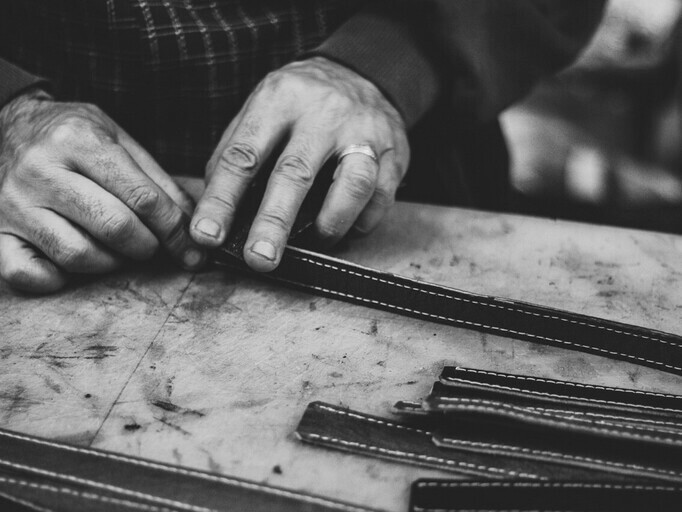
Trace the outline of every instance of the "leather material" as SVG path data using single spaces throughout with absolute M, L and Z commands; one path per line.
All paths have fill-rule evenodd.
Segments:
M 229 239 L 222 247 L 214 251 L 212 259 L 215 264 L 266 278 L 317 294 L 427 320 L 529 341 L 592 353 L 682 375 L 682 337 L 645 328 L 503 298 L 480 295 L 375 270 L 314 251 L 315 239 L 312 225 L 332 178 L 333 166 L 327 165 L 320 173 L 301 208 L 279 267 L 270 273 L 260 274 L 251 271 L 243 260 L 244 244 L 264 190 L 266 176 L 259 176 L 259 182 L 254 184 L 242 202 Z
M 330 512 L 368 512 L 368 509 L 324 498 L 221 475 L 175 466 L 109 452 L 69 445 L 7 431 L 0 429 L 0 497 L 7 497 L 16 504 L 27 507 L 34 506 L 41 510 L 67 511 L 108 510 L 182 511 L 204 512 L 225 510 Z
M 445 418 L 452 417 L 454 422 L 464 416 L 468 418 L 531 429 L 541 428 L 548 432 L 584 434 L 595 438 L 620 440 L 629 445 L 640 444 L 652 448 L 661 447 L 666 451 L 677 451 L 682 457 L 682 423 L 672 418 L 658 417 L 647 419 L 640 415 L 632 418 L 624 414 L 610 414 L 607 408 L 600 413 L 594 412 L 587 413 L 581 409 L 568 406 L 556 406 L 552 408 L 525 404 L 519 405 L 510 401 L 477 397 L 475 393 L 467 389 L 454 391 L 436 383 L 431 394 L 426 398 L 423 405 L 426 410 L 445 414 Z
M 642 391 L 631 389 L 601 386 L 530 376 L 526 376 L 460 367 L 444 367 L 440 377 L 440 383 L 458 390 L 468 389 L 477 391 L 479 397 L 506 400 L 510 403 L 519 404 L 570 407 L 577 410 L 604 412 L 611 414 L 623 413 L 631 418 L 640 416 L 644 419 L 656 417 L 676 418 L 682 427 L 682 395 L 677 395 Z
M 492 479 L 515 479 L 530 480 L 607 479 L 624 480 L 628 477 L 610 476 L 611 471 L 598 466 L 583 468 L 565 464 L 561 461 L 530 460 L 518 457 L 514 454 L 486 453 L 482 450 L 453 450 L 438 446 L 433 442 L 434 432 L 428 429 L 428 423 L 420 423 L 397 422 L 320 402 L 314 402 L 309 405 L 296 430 L 297 437 L 303 442 L 352 453 L 451 472 L 465 476 L 477 476 Z
M 464 482 L 441 480 L 419 480 L 413 484 L 411 492 L 410 512 L 484 512 L 502 511 L 605 512 L 666 512 L 679 511 L 682 500 L 682 485 L 635 484 L 604 482 Z
M 630 477 L 682 482 L 682 422 L 679 417 L 679 396 L 613 388 L 470 369 L 446 367 L 431 393 L 422 403 L 400 402 L 394 406 L 394 411 L 413 422 L 429 425 L 434 443 L 445 449 L 549 462 L 592 469 Z M 569 395 L 573 389 L 577 389 L 575 398 Z M 651 399 L 651 405 L 645 405 Z

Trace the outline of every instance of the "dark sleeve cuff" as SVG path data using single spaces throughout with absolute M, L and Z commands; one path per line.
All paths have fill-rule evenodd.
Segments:
M 39 86 L 49 89 L 49 83 L 44 79 L 31 74 L 12 64 L 0 58 L 0 108 L 11 100 L 25 91 L 31 88 Z
M 419 15 L 406 3 L 394 1 L 374 2 L 368 7 L 360 11 L 345 23 L 322 44 L 305 56 L 319 55 L 339 63 L 353 70 L 375 84 L 400 112 L 407 127 L 412 127 L 435 102 L 441 89 L 436 71 L 421 47 L 417 31 L 420 24 L 414 22 L 413 17 Z

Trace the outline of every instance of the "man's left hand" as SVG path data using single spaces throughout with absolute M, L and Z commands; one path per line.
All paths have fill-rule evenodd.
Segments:
M 376 160 L 364 153 L 352 153 L 339 160 L 332 183 L 315 224 L 319 235 L 331 245 L 352 229 L 359 234 L 367 233 L 377 225 L 394 201 L 395 194 L 409 164 L 409 150 L 404 123 L 399 113 L 374 84 L 347 68 L 322 57 L 315 57 L 307 60 L 291 63 L 267 76 L 255 89 L 240 112 L 229 125 L 208 164 L 206 172 L 207 186 L 191 220 L 191 236 L 202 245 L 217 246 L 223 243 L 231 228 L 240 200 L 267 159 L 282 142 L 286 143 L 276 162 L 244 249 L 244 259 L 256 271 L 271 271 L 278 265 L 298 211 L 317 173 L 326 161 L 353 145 L 369 146 L 377 156 Z

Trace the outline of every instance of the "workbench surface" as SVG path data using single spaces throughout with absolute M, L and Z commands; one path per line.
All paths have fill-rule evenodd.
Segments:
M 246 478 L 389 510 L 406 511 L 410 483 L 418 477 L 453 475 L 302 445 L 292 433 L 308 402 L 320 400 L 387 417 L 395 400 L 417 400 L 426 395 L 444 364 L 682 394 L 682 379 L 651 369 L 586 354 L 422 321 L 287 289 L 279 285 L 215 269 L 194 275 L 159 264 L 128 269 L 113 275 L 86 280 L 48 298 L 19 295 L 0 283 L 0 427 L 60 440 Z M 400 203 L 376 232 L 341 249 L 335 255 L 371 267 L 479 293 L 504 296 L 677 333 L 682 332 L 682 237 L 484 212 Z

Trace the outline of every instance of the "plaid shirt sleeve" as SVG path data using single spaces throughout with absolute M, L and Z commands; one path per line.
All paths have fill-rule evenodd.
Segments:
M 42 78 L 31 74 L 5 60 L 0 57 L 0 108 L 17 96 L 28 89 L 39 86 L 45 88 L 49 88 L 49 82 Z
M 405 0 L 381 0 L 374 2 L 348 20 L 312 53 L 325 56 L 349 67 L 374 82 L 400 110 L 408 127 L 413 126 L 435 103 L 441 95 L 465 129 L 494 119 L 503 109 L 526 94 L 536 82 L 570 64 L 590 38 L 601 17 L 605 0 Z
M 400 111 L 407 126 L 411 127 L 421 116 L 433 106 L 441 90 L 441 82 L 434 63 L 423 45 L 424 38 L 419 33 L 429 24 L 420 3 L 390 0 L 372 3 L 349 19 L 310 55 L 320 55 L 345 65 L 374 83 L 395 106 Z

